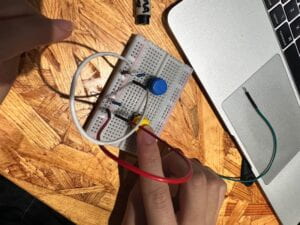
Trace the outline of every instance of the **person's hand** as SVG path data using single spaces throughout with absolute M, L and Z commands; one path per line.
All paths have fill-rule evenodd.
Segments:
M 196 159 L 192 161 L 194 175 L 188 183 L 180 185 L 169 185 L 157 182 L 147 179 L 141 177 L 139 181 L 134 187 L 130 194 L 125 215 L 123 219 L 123 225 L 136 225 L 140 224 L 155 225 L 212 225 L 216 224 L 219 211 L 223 202 L 226 191 L 226 184 L 210 169 L 201 165 Z M 138 156 L 139 167 L 144 170 L 161 176 L 165 173 L 170 176 L 181 176 L 185 174 L 187 169 L 184 161 L 175 153 L 169 153 L 162 161 L 156 141 L 149 135 L 145 132 L 139 131 L 137 136 Z M 177 197 L 177 202 L 173 199 Z
M 24 52 L 32 49 L 40 45 L 48 44 L 52 42 L 60 41 L 68 37 L 72 32 L 72 23 L 64 20 L 51 20 L 43 16 L 36 10 L 29 5 L 26 0 L 1 0 L 0 3 L 0 104 L 7 94 L 18 73 L 19 61 L 19 56 Z

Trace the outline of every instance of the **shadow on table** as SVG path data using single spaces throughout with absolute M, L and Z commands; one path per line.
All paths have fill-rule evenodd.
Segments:
M 120 185 L 114 208 L 109 219 L 109 225 L 114 225 L 121 224 L 124 216 L 128 200 L 129 195 L 132 189 L 136 182 L 138 177 L 134 174 L 119 166 L 118 168 L 119 174 Z M 120 153 L 119 157 L 124 160 L 131 162 L 129 163 L 133 163 L 137 160 L 123 151 L 120 151 Z
M 0 175 L 0 224 L 7 225 L 37 225 L 35 224 L 44 225 L 74 225 L 74 224 L 58 213 L 40 201 L 5 178 Z

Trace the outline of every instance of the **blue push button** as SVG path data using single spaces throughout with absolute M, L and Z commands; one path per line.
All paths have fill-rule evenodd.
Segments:
M 166 81 L 160 78 L 154 77 L 156 78 L 151 78 L 148 83 L 148 87 L 151 93 L 155 95 L 161 95 L 165 94 L 168 88 Z

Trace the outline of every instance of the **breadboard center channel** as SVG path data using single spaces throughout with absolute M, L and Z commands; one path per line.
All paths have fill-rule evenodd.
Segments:
M 124 62 L 119 61 L 111 75 L 109 80 L 104 88 L 104 92 L 98 100 L 96 105 L 85 126 L 85 128 L 89 136 L 96 138 L 100 129 L 102 128 L 108 117 L 106 108 L 112 112 L 112 118 L 101 133 L 100 139 L 104 141 L 109 141 L 114 140 L 124 135 L 132 128 L 128 123 L 114 116 L 115 113 L 125 118 L 131 118 L 135 115 L 143 113 L 146 95 L 146 91 L 141 87 L 131 84 L 133 80 L 138 82 L 146 86 L 149 79 L 155 77 L 163 79 L 167 84 L 168 88 L 166 93 L 160 96 L 154 95 L 150 93 L 147 106 L 145 117 L 149 119 L 154 132 L 159 135 L 179 97 L 189 77 L 193 71 L 190 67 L 182 63 L 157 46 L 140 35 L 134 35 L 131 39 L 124 52 L 123 56 L 131 61 L 131 66 Z M 136 153 L 135 135 L 124 141 L 114 145 L 122 150 L 133 153 Z M 124 71 L 134 71 L 130 73 L 124 73 Z

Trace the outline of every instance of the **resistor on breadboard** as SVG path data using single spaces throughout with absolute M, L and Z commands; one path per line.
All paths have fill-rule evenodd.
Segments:
M 145 117 L 149 120 L 154 131 L 158 135 L 162 130 L 189 77 L 193 71 L 191 67 L 182 63 L 170 55 L 165 51 L 140 35 L 134 35 L 128 43 L 123 55 L 126 58 L 132 63 L 129 66 L 128 63 L 119 61 L 112 73 L 109 80 L 104 88 L 104 92 L 98 100 L 94 109 L 85 126 L 85 128 L 89 136 L 96 138 L 99 131 L 107 120 L 108 118 L 107 108 L 114 114 L 120 115 L 125 118 L 131 118 L 135 115 L 141 114 L 144 109 L 144 104 L 146 96 L 145 90 L 137 85 L 132 85 L 132 82 L 135 81 L 146 86 L 149 84 L 149 80 L 155 78 L 165 81 L 167 86 L 167 91 L 161 95 L 150 94 L 148 100 L 146 107 Z M 117 139 L 125 134 L 131 129 L 131 125 L 127 122 L 113 115 L 107 125 L 101 133 L 100 139 L 104 141 L 108 141 Z M 135 152 L 135 138 L 134 135 L 120 143 L 114 145 L 118 147 L 122 150 L 133 153 Z

